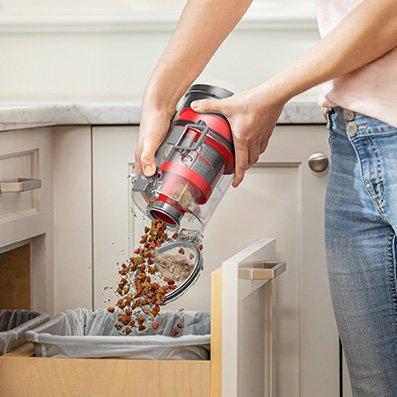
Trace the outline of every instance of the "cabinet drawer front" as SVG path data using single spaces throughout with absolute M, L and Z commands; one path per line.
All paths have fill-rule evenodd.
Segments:
M 274 391 L 274 365 L 273 348 L 274 342 L 273 328 L 275 321 L 273 312 L 274 298 L 274 286 L 271 279 L 282 273 L 282 265 L 274 265 L 275 271 L 254 271 L 259 263 L 270 261 L 277 263 L 276 243 L 274 239 L 265 238 L 256 242 L 224 262 L 222 266 L 222 396 L 248 396 L 255 397 L 272 396 Z
M 46 232 L 45 224 L 51 219 L 52 191 L 52 158 L 51 154 L 52 148 L 51 129 L 38 128 L 29 130 L 9 131 L 0 133 L 0 224 L 7 225 L 0 237 L 0 246 L 5 246 L 16 241 L 20 241 Z

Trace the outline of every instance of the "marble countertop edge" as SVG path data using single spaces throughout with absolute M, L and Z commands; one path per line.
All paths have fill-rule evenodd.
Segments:
M 47 102 L 25 103 L 0 103 L 0 131 L 62 125 L 134 125 L 139 124 L 140 114 L 140 102 Z M 292 101 L 287 103 L 278 122 L 280 124 L 325 124 L 319 105 L 314 101 Z

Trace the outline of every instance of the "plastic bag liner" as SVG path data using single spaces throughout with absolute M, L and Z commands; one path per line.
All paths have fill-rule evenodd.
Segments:
M 35 311 L 25 310 L 0 310 L 0 356 L 14 349 L 26 341 L 25 336 L 26 331 L 39 326 L 49 320 L 49 315 L 40 313 Z
M 139 333 L 135 328 L 128 336 L 120 335 L 120 331 L 113 327 L 117 318 L 117 313 L 109 313 L 106 309 L 91 310 L 83 308 L 76 308 L 56 315 L 47 323 L 27 333 L 27 339 L 35 344 L 35 356 L 84 358 L 117 357 L 143 359 L 209 360 L 210 336 L 210 314 L 206 312 L 197 312 L 189 311 L 179 312 L 165 311 L 161 312 L 156 320 L 161 325 L 155 332 L 149 324 L 145 333 Z M 184 329 L 177 328 L 180 333 L 179 337 L 170 337 L 171 330 L 181 319 L 184 323 Z

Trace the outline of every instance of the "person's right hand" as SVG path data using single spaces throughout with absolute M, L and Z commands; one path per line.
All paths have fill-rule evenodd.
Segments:
M 163 141 L 168 131 L 170 124 L 170 122 L 174 114 L 174 110 L 162 109 L 157 109 L 147 105 L 143 105 L 141 112 L 141 121 L 139 131 L 139 135 L 137 147 L 135 153 L 135 173 L 144 173 L 145 176 L 150 176 L 154 175 L 156 171 L 155 154 L 158 148 Z

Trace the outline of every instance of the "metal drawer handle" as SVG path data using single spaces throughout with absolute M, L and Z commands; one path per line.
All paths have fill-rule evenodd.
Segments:
M 258 263 L 251 264 L 246 267 L 239 268 L 239 279 L 254 280 L 271 280 L 276 278 L 286 271 L 286 262 L 271 262 L 265 261 Z
M 12 179 L 0 181 L 0 193 L 18 193 L 42 188 L 41 187 L 41 179 L 23 178 L 18 178 L 16 179 Z

